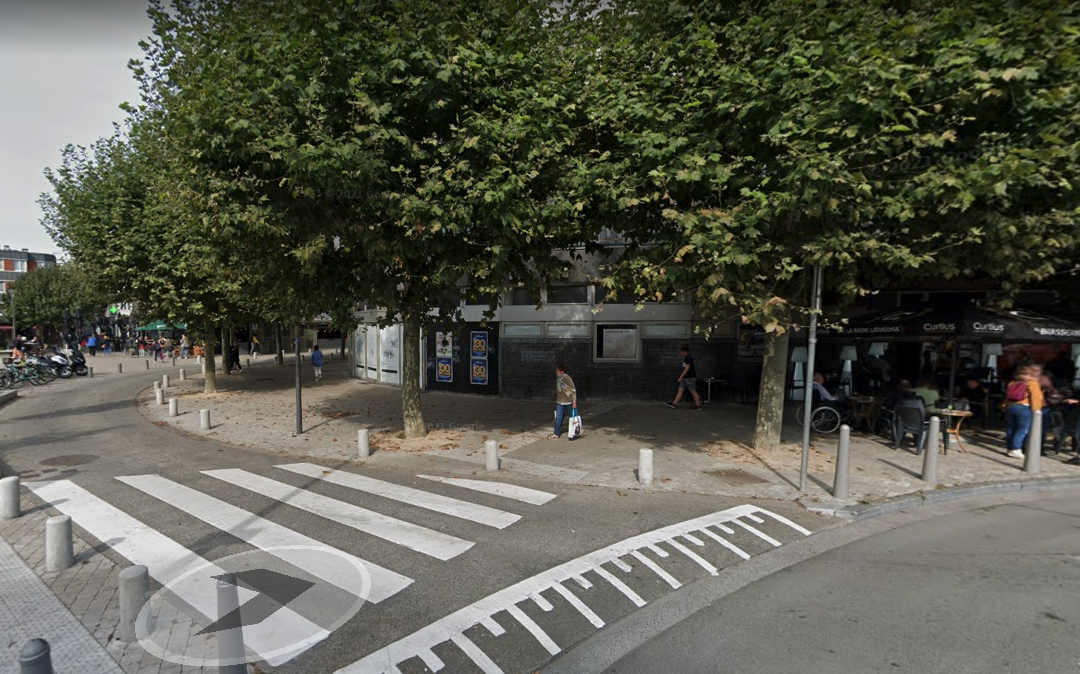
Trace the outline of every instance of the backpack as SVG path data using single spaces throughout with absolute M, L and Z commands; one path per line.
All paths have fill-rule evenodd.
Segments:
M 1027 382 L 1017 381 L 1009 384 L 1006 395 L 1006 400 L 1009 402 L 1021 402 L 1027 399 L 1029 395 L 1028 385 Z

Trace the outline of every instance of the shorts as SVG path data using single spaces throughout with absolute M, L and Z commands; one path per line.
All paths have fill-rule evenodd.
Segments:
M 684 378 L 680 383 L 680 388 L 690 391 L 696 390 L 696 378 Z

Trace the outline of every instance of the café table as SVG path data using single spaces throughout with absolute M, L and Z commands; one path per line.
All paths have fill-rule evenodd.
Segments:
M 942 430 L 943 452 L 947 455 L 949 447 L 949 435 L 955 435 L 958 450 L 962 452 L 967 452 L 960 441 L 960 431 L 964 419 L 974 416 L 973 412 L 966 410 L 960 410 L 943 408 L 929 410 L 929 415 L 944 417 L 944 424 Z M 951 422 L 955 419 L 955 425 Z
M 868 432 L 873 432 L 873 420 L 872 418 L 875 405 L 879 400 L 874 396 L 856 395 L 851 395 L 847 400 L 851 406 L 855 417 L 865 427 Z

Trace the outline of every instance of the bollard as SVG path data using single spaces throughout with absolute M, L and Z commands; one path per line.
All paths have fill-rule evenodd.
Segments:
M 182 381 L 186 381 L 186 372 L 184 368 L 180 368 L 179 373 L 179 379 Z
M 941 432 L 941 419 L 935 416 L 930 419 L 928 432 L 928 436 L 926 440 L 926 448 L 923 453 L 923 465 L 921 479 L 932 486 L 936 486 L 938 482 L 937 475 L 938 444 Z
M 370 456 L 369 433 L 369 429 L 360 429 L 358 432 L 358 449 L 360 458 L 366 458 Z
M 485 442 L 486 460 L 486 471 L 498 471 L 500 468 L 500 461 L 498 447 L 498 442 L 495 440 L 489 440 Z
M 169 417 L 178 417 L 178 401 L 175 397 L 168 400 L 169 404 Z
M 166 388 L 170 387 L 170 376 L 167 374 L 163 374 L 162 377 L 162 382 L 161 384 L 163 389 Z
M 145 369 L 148 370 L 150 369 L 150 362 L 151 361 L 147 360 L 145 362 Z
M 201 430 L 211 430 L 210 412 L 208 409 L 200 410 L 200 426 Z
M 93 379 L 94 375 L 94 368 L 89 366 L 88 371 L 88 377 Z
M 46 572 L 59 572 L 70 568 L 74 563 L 71 517 L 67 515 L 49 517 L 46 523 Z
M 141 612 L 149 594 L 149 581 L 148 568 L 143 565 L 134 565 L 121 570 L 119 574 L 120 632 L 120 639 L 126 643 L 132 643 L 137 640 L 139 631 L 147 634 L 151 631 L 149 623 L 150 611 L 145 611 L 144 620 L 148 622 L 142 626 L 142 630 L 137 630 L 136 625 Z
M 157 381 L 154 381 L 153 386 L 153 391 L 157 391 L 161 389 L 161 382 Z
M 1024 472 L 1032 474 L 1036 474 L 1040 472 L 1043 434 L 1043 412 L 1032 413 L 1032 421 L 1026 445 L 1026 450 L 1024 460 Z
M 17 518 L 21 516 L 20 495 L 20 478 L 17 476 L 10 476 L 0 479 L 0 519 L 8 520 Z
M 639 483 L 645 486 L 651 486 L 653 483 L 654 472 L 653 471 L 653 450 L 642 447 L 639 451 L 639 458 L 638 479 Z
M 51 649 L 47 641 L 36 637 L 26 642 L 20 651 L 18 659 L 20 667 L 20 674 L 54 674 L 51 658 Z
M 174 355 L 171 360 L 172 360 L 172 367 L 174 367 L 175 369 L 176 363 L 176 358 Z
M 155 390 L 156 405 L 164 405 L 165 403 L 164 395 L 164 391 L 160 389 Z
M 122 375 L 123 371 L 123 364 L 122 362 L 117 364 L 117 373 Z
M 850 428 L 847 424 L 840 426 L 840 431 L 835 468 L 834 483 L 832 493 L 835 498 L 847 500 L 849 497 L 849 464 L 850 442 Z
M 198 356 L 196 360 L 197 364 L 199 364 L 201 365 L 203 361 L 202 356 Z
M 250 358 L 246 358 L 245 361 L 245 369 L 248 368 L 250 368 Z
M 219 674 L 246 674 L 247 670 L 242 628 L 237 627 L 230 629 L 226 629 L 216 632 L 218 643 Z M 240 606 L 235 576 L 230 572 L 217 577 L 217 592 L 218 618 L 220 620 L 238 610 Z

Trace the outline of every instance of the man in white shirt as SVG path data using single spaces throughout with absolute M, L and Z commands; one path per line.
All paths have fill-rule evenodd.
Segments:
M 825 379 L 821 373 L 815 373 L 813 377 L 813 383 L 812 385 L 813 391 L 817 393 L 821 401 L 825 401 L 836 402 L 838 399 L 827 390 L 824 385 Z

